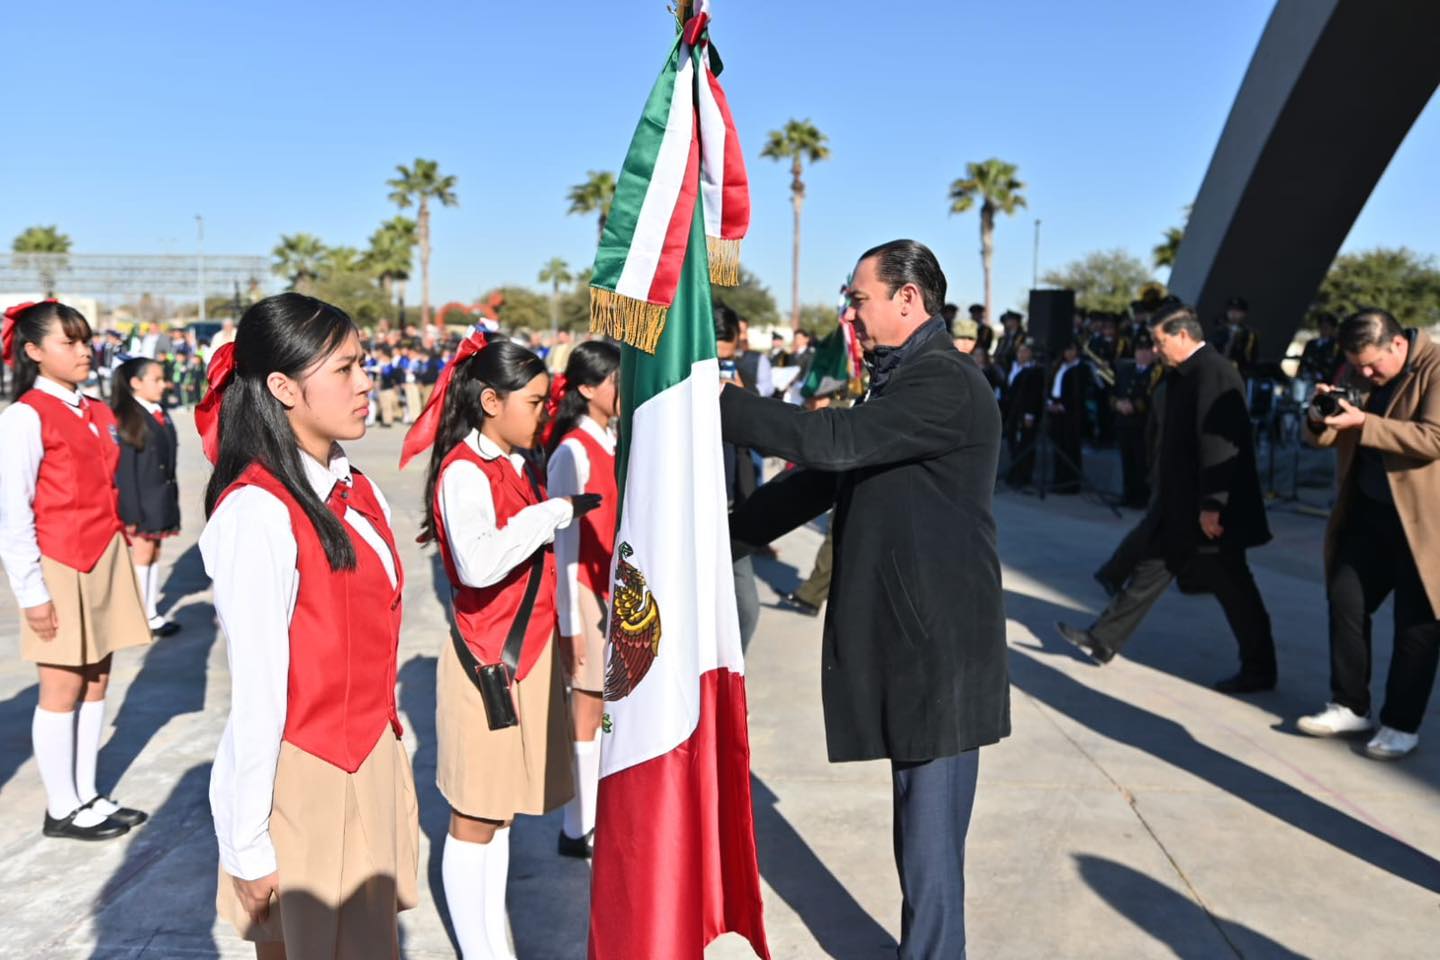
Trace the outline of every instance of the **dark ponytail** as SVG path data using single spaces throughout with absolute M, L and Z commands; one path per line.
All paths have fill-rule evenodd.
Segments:
M 620 364 L 620 351 L 615 345 L 606 341 L 598 340 L 581 343 L 573 348 L 564 373 L 566 379 L 565 390 L 556 413 L 546 450 L 547 456 L 552 455 L 567 434 L 573 430 L 588 411 L 589 401 L 580 391 L 580 386 L 598 387 L 616 371 Z
M 111 385 L 111 408 L 116 417 L 118 434 L 127 444 L 137 450 L 144 450 L 149 431 L 147 421 L 149 417 L 135 398 L 130 384 L 131 378 L 142 378 L 150 366 L 159 362 L 145 356 L 125 360 L 114 372 Z
M 502 400 L 512 392 L 523 389 L 534 377 L 547 373 L 544 363 L 532 352 L 508 340 L 493 341 L 479 352 L 465 360 L 455 369 L 444 399 L 444 405 L 432 448 L 425 486 L 424 515 L 419 543 L 433 541 L 437 536 L 436 493 L 442 464 L 450 452 L 474 430 L 480 430 L 486 418 L 480 398 L 486 389 L 493 389 Z
M 343 524 L 317 496 L 306 475 L 297 441 L 284 407 L 265 384 L 270 373 L 279 372 L 297 380 L 332 354 L 356 328 L 348 315 L 335 306 L 295 292 L 264 298 L 247 309 L 238 325 L 234 344 L 234 375 L 224 391 L 220 412 L 218 457 L 206 490 L 205 507 L 207 518 L 212 514 L 220 496 L 253 461 L 267 469 L 299 504 L 313 526 L 323 546 L 332 570 L 353 570 L 356 562 L 353 544 Z
M 74 308 L 59 302 L 45 301 L 36 304 L 18 314 L 15 319 L 13 355 L 12 399 L 17 400 L 32 387 L 39 372 L 39 365 L 27 355 L 24 349 L 25 343 L 39 344 L 50 331 L 52 324 L 58 323 L 67 337 L 73 340 L 88 342 L 92 336 L 92 330 L 83 314 Z

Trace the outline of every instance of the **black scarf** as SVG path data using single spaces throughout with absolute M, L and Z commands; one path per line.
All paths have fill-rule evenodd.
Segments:
M 868 357 L 870 369 L 870 395 L 879 397 L 896 370 L 935 336 L 947 331 L 947 326 L 942 316 L 936 314 L 921 325 L 899 346 L 877 346 Z

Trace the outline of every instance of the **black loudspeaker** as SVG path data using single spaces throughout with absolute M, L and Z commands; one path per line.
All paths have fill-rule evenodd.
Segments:
M 1075 307 L 1075 291 L 1067 289 L 1033 289 L 1029 295 L 1029 315 L 1027 319 L 1028 334 L 1037 350 L 1043 352 L 1047 358 L 1054 359 L 1062 353 L 1064 348 L 1074 337 L 1073 326 Z

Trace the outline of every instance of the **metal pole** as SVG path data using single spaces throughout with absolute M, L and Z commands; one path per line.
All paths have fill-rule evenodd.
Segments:
M 1038 267 L 1040 240 L 1040 233 L 1041 219 L 1034 219 L 1034 240 L 1032 266 L 1032 289 L 1038 289 Z
M 195 219 L 197 223 L 197 277 L 199 298 L 198 321 L 202 324 L 206 322 L 205 272 L 203 249 L 203 217 L 195 214 Z

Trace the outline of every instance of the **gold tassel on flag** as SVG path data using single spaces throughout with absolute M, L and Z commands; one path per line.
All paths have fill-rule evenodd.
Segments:
M 628 297 L 604 288 L 591 287 L 590 330 L 610 337 L 653 355 L 663 332 L 668 314 L 668 307 Z
M 738 286 L 740 282 L 740 239 L 724 239 L 706 235 L 709 260 L 711 283 L 725 286 Z

